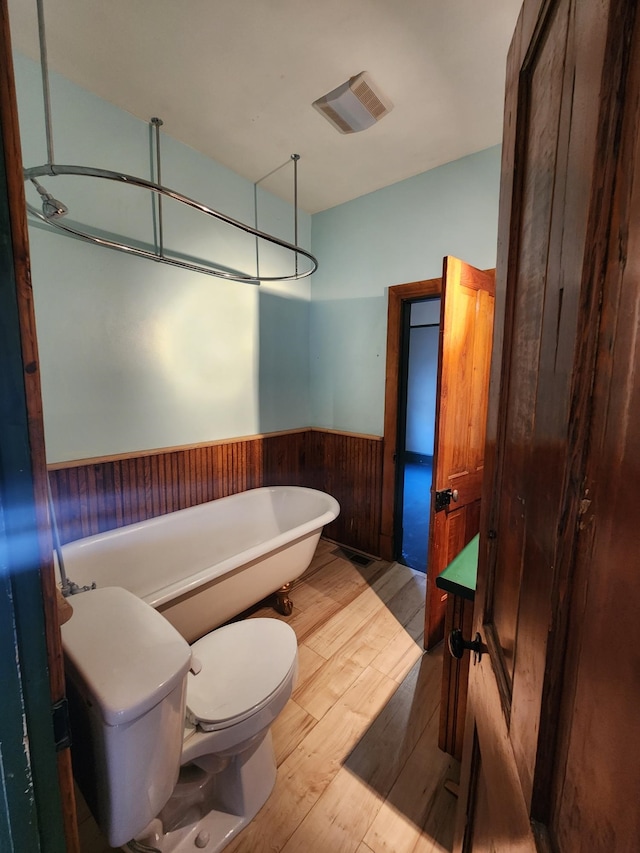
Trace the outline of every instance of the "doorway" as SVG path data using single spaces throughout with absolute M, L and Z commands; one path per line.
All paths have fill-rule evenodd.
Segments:
M 399 372 L 402 350 L 402 316 L 404 303 L 439 296 L 442 300 L 437 402 L 432 496 L 437 488 L 442 494 L 438 507 L 432 499 L 429 523 L 427 606 L 425 613 L 425 648 L 431 648 L 442 639 L 447 595 L 437 588 L 436 578 L 456 555 L 478 531 L 479 507 L 479 492 L 484 464 L 484 441 L 488 392 L 488 368 L 492 337 L 495 270 L 478 270 L 452 256 L 444 259 L 443 278 L 414 282 L 389 288 L 381 517 L 380 554 L 384 560 L 396 560 L 397 546 L 395 539 L 398 434 Z
M 396 535 L 396 521 L 398 514 L 396 509 L 397 487 L 397 459 L 398 437 L 401 433 L 399 421 L 400 379 L 403 345 L 403 316 L 406 304 L 440 296 L 442 287 L 442 278 L 437 278 L 390 286 L 388 294 L 387 340 L 386 361 L 385 400 L 382 489 L 381 522 L 379 546 L 379 553 L 383 560 L 394 561 L 398 546 Z
M 426 573 L 434 445 L 440 317 L 440 297 L 405 300 L 402 311 L 400 364 L 399 369 L 398 438 L 396 465 L 394 540 L 396 552 L 394 558 L 416 570 Z

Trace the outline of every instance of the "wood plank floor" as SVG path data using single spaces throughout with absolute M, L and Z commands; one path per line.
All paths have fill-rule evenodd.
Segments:
M 251 824 L 224 850 L 230 853 L 432 853 L 451 850 L 456 801 L 443 786 L 445 779 L 458 779 L 459 764 L 437 748 L 442 649 L 426 655 L 422 648 L 425 588 L 425 576 L 399 564 L 376 561 L 361 566 L 333 543 L 321 539 L 312 564 L 292 590 L 293 614 L 285 620 L 295 629 L 299 644 L 299 677 L 292 697 L 272 728 L 279 773 L 273 793 Z M 79 804 L 79 819 L 82 853 L 106 853 L 110 850 L 83 803 Z M 279 615 L 267 606 L 254 609 L 247 618 Z

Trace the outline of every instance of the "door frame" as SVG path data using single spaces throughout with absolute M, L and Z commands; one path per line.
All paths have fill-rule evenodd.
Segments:
M 387 340 L 386 357 L 385 396 L 382 479 L 381 514 L 379 545 L 379 551 L 381 558 L 392 562 L 395 553 L 396 481 L 396 458 L 398 442 L 400 368 L 402 348 L 402 319 L 404 305 L 408 302 L 426 298 L 442 296 L 442 276 L 433 279 L 416 281 L 389 287 L 388 292 Z M 495 272 L 495 267 L 482 270 L 488 272 Z
M 9 236 L 2 249 L 5 280 L 2 290 L 3 362 L 12 391 L 8 403 L 11 427 L 1 439 L 3 508 L 3 517 L 13 516 L 12 527 L 3 532 L 3 539 L 17 530 L 24 544 L 22 556 L 13 554 L 8 580 L 12 587 L 13 607 L 2 607 L 4 616 L 15 617 L 14 649 L 7 649 L 29 678 L 24 678 L 24 709 L 31 760 L 33 793 L 41 851 L 79 851 L 70 749 L 61 743 L 57 750 L 51 707 L 65 698 L 65 688 L 62 647 L 58 616 L 51 533 L 47 508 L 47 476 L 38 354 L 30 265 L 23 172 L 7 0 L 0 0 L 0 159 L 2 204 L 8 215 L 2 214 Z M 24 809 L 9 808 L 6 821 L 17 822 Z M 12 827 L 16 841 L 24 841 L 19 824 Z M 7 774 L 16 768 L 5 766 Z
M 425 298 L 441 296 L 442 286 L 442 276 L 433 279 L 411 282 L 389 287 L 388 294 L 387 341 L 386 360 L 385 401 L 383 452 L 381 518 L 379 549 L 382 558 L 390 561 L 394 559 L 396 545 L 394 524 L 396 512 L 396 457 L 398 441 L 399 401 L 399 385 L 400 377 L 402 316 L 405 303 Z

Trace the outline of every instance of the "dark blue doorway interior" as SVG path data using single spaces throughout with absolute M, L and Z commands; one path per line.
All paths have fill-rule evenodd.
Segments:
M 403 509 L 402 562 L 417 570 L 426 571 L 427 563 L 427 551 L 429 530 L 430 492 L 432 481 L 432 456 L 420 456 L 416 453 L 414 461 L 410 461 L 411 454 L 406 454 L 404 470 Z
M 432 477 L 440 310 L 440 297 L 409 302 L 405 305 L 402 326 L 402 339 L 400 372 L 399 427 L 398 431 L 395 535 L 396 559 L 417 570 L 426 572 Z

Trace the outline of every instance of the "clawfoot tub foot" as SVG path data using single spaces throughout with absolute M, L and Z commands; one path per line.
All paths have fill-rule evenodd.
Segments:
M 288 594 L 293 583 L 288 582 L 275 592 L 275 609 L 282 615 L 287 616 L 291 615 L 293 608 L 293 604 Z

